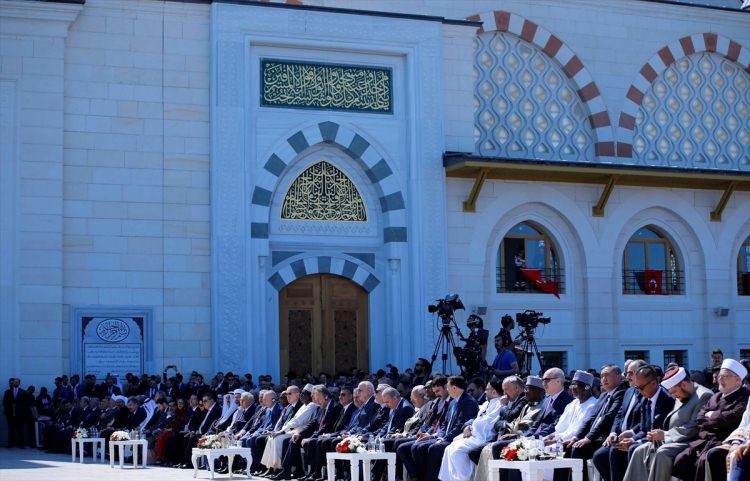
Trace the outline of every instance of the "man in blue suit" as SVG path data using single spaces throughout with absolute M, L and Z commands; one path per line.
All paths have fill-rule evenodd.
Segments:
M 466 392 L 467 382 L 462 376 L 451 376 L 447 382 L 449 396 L 453 400 L 450 405 L 445 424 L 440 427 L 436 433 L 424 438 L 418 442 L 414 443 L 408 453 L 402 450 L 397 451 L 406 470 L 419 481 L 437 481 L 442 457 L 444 451 L 457 435 L 461 434 L 465 423 L 475 418 L 478 413 L 478 405 L 475 399 Z
M 563 371 L 559 368 L 550 368 L 544 374 L 542 379 L 547 398 L 543 401 L 542 415 L 529 429 L 521 434 L 522 437 L 544 437 L 554 432 L 557 423 L 565 408 L 574 398 L 569 392 L 564 389 L 565 375 Z

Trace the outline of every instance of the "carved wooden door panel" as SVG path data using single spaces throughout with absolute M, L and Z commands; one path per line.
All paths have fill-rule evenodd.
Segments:
M 280 358 L 282 375 L 291 370 L 301 376 L 307 372 L 317 375 L 321 370 L 334 374 L 339 371 L 349 371 L 354 367 L 369 370 L 368 331 L 368 295 L 362 288 L 346 278 L 324 274 L 303 277 L 285 287 L 280 293 Z

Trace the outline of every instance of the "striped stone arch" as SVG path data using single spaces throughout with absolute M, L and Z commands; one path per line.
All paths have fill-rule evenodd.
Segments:
M 298 259 L 284 264 L 273 273 L 267 280 L 277 291 L 301 277 L 317 274 L 332 274 L 347 278 L 362 287 L 368 294 L 380 284 L 380 280 L 375 276 L 371 267 L 359 259 L 329 256 L 318 256 Z
M 595 151 L 596 156 L 615 156 L 615 146 L 610 116 L 602 98 L 601 93 L 592 76 L 580 59 L 563 41 L 541 26 L 519 15 L 506 11 L 499 10 L 469 16 L 466 20 L 482 22 L 482 26 L 478 28 L 477 34 L 486 32 L 497 31 L 511 33 L 538 47 L 549 57 L 562 65 L 565 74 L 578 87 L 577 94 L 590 111 L 589 122 L 596 136 Z
M 739 64 L 750 74 L 750 49 L 744 47 L 738 43 L 714 33 L 703 33 L 684 37 L 663 47 L 641 67 L 633 82 L 628 89 L 622 111 L 619 116 L 617 142 L 617 156 L 623 158 L 632 158 L 632 141 L 635 129 L 636 116 L 645 96 L 652 84 L 664 71 L 678 60 L 695 53 L 706 52 L 718 53 L 726 58 Z
M 407 241 L 405 198 L 392 169 L 377 148 L 357 133 L 348 128 L 333 122 L 327 121 L 310 126 L 291 135 L 268 158 L 252 194 L 251 239 L 267 239 L 269 235 L 270 208 L 273 194 L 280 177 L 293 159 L 311 146 L 322 143 L 336 145 L 352 158 L 363 163 L 366 175 L 375 186 L 379 194 L 380 207 L 383 213 L 383 238 L 385 243 L 402 243 Z

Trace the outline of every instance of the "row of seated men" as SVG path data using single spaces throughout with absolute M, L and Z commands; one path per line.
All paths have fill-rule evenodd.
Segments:
M 592 396 L 593 375 L 577 370 L 568 392 L 563 371 L 556 368 L 548 369 L 541 378 L 531 375 L 524 380 L 514 376 L 487 384 L 482 406 L 466 391 L 467 383 L 462 377 L 435 377 L 425 386 L 414 386 L 409 402 L 390 386 L 362 382 L 355 389 L 341 388 L 339 403 L 331 398 L 326 386 L 288 387 L 278 403 L 273 392 L 260 392 L 260 408 L 251 410 L 249 393 L 239 395 L 240 406 L 226 426 L 225 431 L 253 451 L 251 473 L 273 479 L 321 479 L 326 456 L 344 437 L 357 436 L 365 442 L 372 436 L 383 437 L 386 450 L 396 452 L 405 479 L 455 481 L 488 479 L 487 460 L 499 458 L 503 448 L 519 437 L 541 437 L 546 444 L 561 443 L 566 457 L 591 460 L 604 481 L 669 480 L 671 476 L 687 481 L 727 479 L 726 457 L 731 451 L 739 460 L 730 475 L 733 481 L 747 480 L 750 455 L 750 391 L 742 383 L 748 372 L 737 360 L 725 359 L 719 377 L 718 394 L 692 382 L 683 368 L 671 368 L 661 380 L 658 370 L 642 361 L 629 362 L 623 372 L 617 365 L 605 365 L 601 372 L 602 394 L 597 398 Z M 563 469 L 551 474 L 556 481 L 569 479 L 570 473 Z M 376 465 L 372 478 L 377 481 L 383 474 L 384 466 Z M 512 478 L 514 471 L 500 472 L 504 479 Z M 244 467 L 223 465 L 221 471 Z
M 357 436 L 366 441 L 370 436 L 384 437 L 386 450 L 397 452 L 404 479 L 455 481 L 488 479 L 487 460 L 499 457 L 502 448 L 520 436 L 542 437 L 548 445 L 562 440 L 566 456 L 591 460 L 605 481 L 668 480 L 671 475 L 683 480 L 724 479 L 727 475 L 725 460 L 731 450 L 739 460 L 731 474 L 733 481 L 748 479 L 750 451 L 750 417 L 747 388 L 741 384 L 748 371 L 738 362 L 726 358 L 719 374 L 719 392 L 715 394 L 692 382 L 682 368 L 671 369 L 659 380 L 659 371 L 639 360 L 626 364 L 624 374 L 617 365 L 603 366 L 601 374 L 602 393 L 598 399 L 592 396 L 593 375 L 577 370 L 568 393 L 563 372 L 555 367 L 545 372 L 542 379 L 531 375 L 524 381 L 514 376 L 487 384 L 482 406 L 467 392 L 464 378 L 436 376 L 424 386 L 413 387 L 409 402 L 390 386 L 362 382 L 355 388 L 341 388 L 338 403 L 324 385 L 287 388 L 280 396 L 268 389 L 260 392 L 256 403 L 253 394 L 236 390 L 231 399 L 216 401 L 211 393 L 191 400 L 184 428 L 176 427 L 164 446 L 164 460 L 188 468 L 191 449 L 203 434 L 222 432 L 253 450 L 251 472 L 275 479 L 320 479 L 326 456 L 346 436 Z M 123 397 L 112 410 L 119 421 L 103 430 L 143 424 L 146 410 L 133 399 L 124 410 Z M 568 479 L 568 472 L 554 472 L 554 480 Z M 48 437 L 65 443 L 67 432 Z M 375 481 L 383 474 L 384 466 L 374 468 Z M 165 401 L 157 399 L 157 411 L 164 410 Z M 243 468 L 224 464 L 220 471 Z M 86 423 L 66 422 L 67 426 Z

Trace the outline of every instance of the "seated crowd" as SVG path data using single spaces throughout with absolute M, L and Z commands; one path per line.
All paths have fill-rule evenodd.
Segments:
M 190 454 L 203 435 L 219 434 L 252 451 L 251 466 L 236 456 L 231 467 L 223 457 L 214 468 L 219 472 L 245 472 L 275 480 L 297 479 L 322 480 L 327 456 L 344 439 L 356 437 L 364 444 L 377 438 L 387 452 L 396 452 L 400 479 L 424 481 L 487 481 L 489 460 L 501 458 L 506 447 L 521 437 L 541 439 L 544 445 L 566 457 L 590 460 L 604 481 L 669 481 L 672 476 L 684 481 L 750 480 L 750 380 L 747 361 L 724 359 L 717 367 L 712 387 L 704 386 L 682 367 L 670 364 L 665 370 L 641 360 L 629 360 L 623 367 L 609 363 L 599 370 L 565 372 L 553 366 L 536 376 L 519 377 L 517 363 L 494 363 L 473 379 L 432 373 L 430 361 L 420 358 L 413 368 L 401 373 L 394 367 L 371 374 L 356 370 L 335 377 L 288 374 L 281 383 L 274 384 L 270 376 L 260 376 L 257 386 L 250 374 L 218 373 L 206 384 L 202 375 L 194 371 L 187 382 L 174 366 L 172 375 L 129 376 L 121 383 L 111 376 L 98 384 L 94 375 L 58 377 L 51 395 L 43 387 L 38 397 L 20 388 L 20 380 L 12 378 L 10 387 L 27 398 L 28 426 L 34 421 L 43 421 L 43 448 L 50 452 L 70 452 L 70 439 L 80 427 L 107 439 L 115 430 L 136 431 L 148 441 L 150 458 L 158 465 L 192 469 Z M 569 469 L 547 473 L 547 478 L 559 481 L 570 479 Z M 386 465 L 379 460 L 372 471 L 372 480 L 381 481 Z M 27 430 L 12 432 L 11 443 L 23 445 Z M 348 466 L 336 464 L 336 478 L 348 478 Z M 521 479 L 514 470 L 501 470 L 501 479 Z M 727 457 L 731 453 L 735 460 L 730 473 Z

